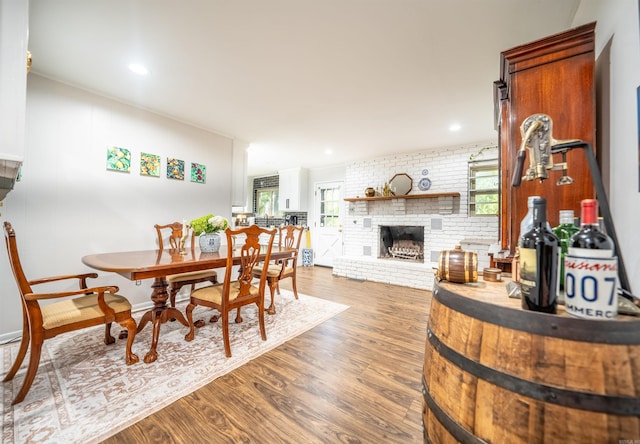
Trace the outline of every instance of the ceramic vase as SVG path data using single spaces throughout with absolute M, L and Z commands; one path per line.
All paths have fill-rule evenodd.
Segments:
M 217 233 L 204 233 L 199 236 L 199 245 L 201 252 L 207 253 L 211 253 L 218 252 L 220 248 L 221 242 L 221 236 Z

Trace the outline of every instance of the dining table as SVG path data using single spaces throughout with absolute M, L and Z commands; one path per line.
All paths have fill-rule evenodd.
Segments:
M 91 268 L 102 271 L 116 273 L 134 282 L 146 279 L 153 279 L 151 297 L 154 306 L 144 313 L 137 327 L 137 332 L 141 331 L 150 321 L 153 326 L 153 332 L 151 346 L 144 358 L 144 363 L 151 363 L 157 360 L 157 348 L 161 324 L 174 319 L 188 327 L 188 323 L 181 311 L 176 308 L 167 305 L 168 296 L 166 276 L 208 269 L 226 268 L 228 249 L 224 246 L 219 252 L 209 253 L 201 252 L 197 247 L 194 249 L 173 249 L 128 251 L 92 254 L 82 257 L 82 263 Z M 270 259 L 275 261 L 292 256 L 296 250 L 292 248 L 281 247 L 273 245 Z M 240 248 L 233 249 L 233 265 L 239 265 L 241 260 Z M 266 244 L 261 249 L 261 260 L 266 253 Z

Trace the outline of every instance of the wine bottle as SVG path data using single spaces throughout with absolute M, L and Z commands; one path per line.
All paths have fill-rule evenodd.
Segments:
M 568 251 L 565 257 L 565 307 L 568 313 L 574 316 L 593 319 L 610 319 L 616 317 L 618 309 L 617 284 L 617 259 L 614 255 L 614 245 L 612 239 L 601 230 L 597 215 L 598 211 L 598 202 L 593 199 L 586 199 L 581 202 L 581 223 L 580 230 L 571 237 L 568 243 Z
M 533 226 L 533 201 L 542 197 L 538 196 L 529 196 L 527 200 L 527 206 L 528 210 L 525 216 L 521 221 L 520 225 L 520 229 L 519 240 L 521 240 L 524 235 L 529 231 L 530 231 Z
M 596 258 L 601 257 L 612 257 L 614 254 L 614 245 L 612 240 L 605 232 L 601 230 L 598 215 L 598 204 L 596 199 L 585 199 L 581 201 L 581 223 L 579 231 L 572 236 L 568 244 L 568 252 L 572 256 Z
M 520 235 L 519 239 L 521 239 L 524 234 L 531 230 L 533 226 L 533 203 L 536 199 L 540 199 L 540 196 L 528 196 L 527 203 L 528 211 L 525 216 L 522 220 L 520 226 Z M 551 231 L 551 227 L 547 221 L 547 227 Z
M 564 259 L 565 255 L 568 251 L 568 243 L 571 236 L 578 232 L 579 228 L 574 223 L 574 214 L 573 210 L 560 210 L 559 215 L 559 225 L 554 228 L 553 229 L 554 234 L 558 237 L 560 245 L 560 255 L 559 284 L 560 289 L 564 289 Z
M 557 308 L 559 245 L 559 240 L 548 226 L 547 217 L 546 202 L 545 198 L 535 198 L 533 202 L 533 227 L 521 237 L 519 244 L 520 256 L 520 279 L 522 294 L 522 308 L 530 310 L 556 314 Z

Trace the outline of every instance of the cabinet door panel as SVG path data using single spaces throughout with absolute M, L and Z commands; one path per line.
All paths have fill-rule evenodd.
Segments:
M 279 171 L 279 207 L 280 211 L 306 211 L 307 174 L 305 169 L 299 168 L 284 170 Z

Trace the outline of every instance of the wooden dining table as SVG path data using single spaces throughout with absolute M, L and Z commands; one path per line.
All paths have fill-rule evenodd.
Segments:
M 176 249 L 130 251 L 85 255 L 81 261 L 86 265 L 97 270 L 116 273 L 132 281 L 153 278 L 151 298 L 154 305 L 142 317 L 137 328 L 138 333 L 151 321 L 153 327 L 153 333 L 151 346 L 149 351 L 144 358 L 144 363 L 151 363 L 157 359 L 157 348 L 161 323 L 162 324 L 174 318 L 187 327 L 188 323 L 180 310 L 167 305 L 168 296 L 166 276 L 170 275 L 209 269 L 226 268 L 227 248 L 223 247 L 218 253 L 203 253 L 197 248 L 192 251 L 188 248 L 181 252 Z M 277 260 L 289 257 L 297 250 L 290 248 L 280 247 L 273 245 L 271 253 L 271 260 Z M 240 249 L 234 249 L 233 263 L 237 265 L 240 261 Z M 263 246 L 262 258 L 266 252 L 266 246 Z

